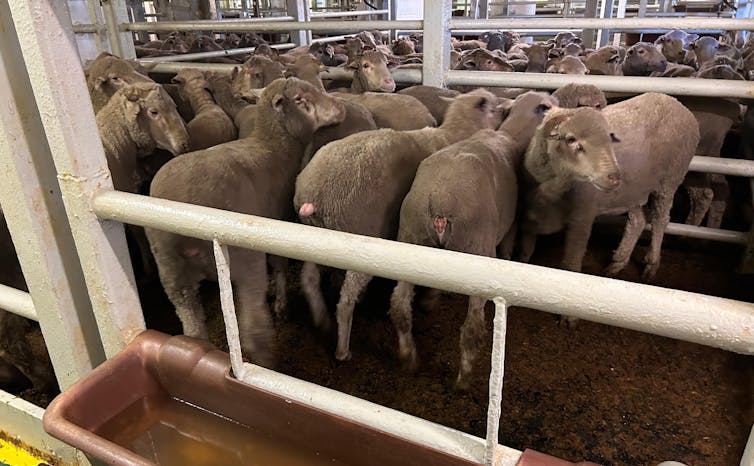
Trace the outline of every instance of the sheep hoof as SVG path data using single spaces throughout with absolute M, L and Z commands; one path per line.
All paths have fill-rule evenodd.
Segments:
M 619 262 L 613 262 L 605 268 L 602 274 L 607 277 L 614 277 L 618 275 L 625 267 L 627 263 Z
M 400 355 L 401 362 L 402 368 L 405 372 L 412 374 L 416 372 L 418 368 L 418 357 L 415 349 L 407 354 L 403 355 L 404 354 Z
M 641 279 L 645 283 L 653 281 L 655 277 L 657 272 L 658 266 L 657 264 L 647 264 L 643 271 Z
M 469 375 L 464 376 L 459 372 L 456 381 L 454 385 L 454 389 L 459 392 L 466 392 L 470 390 Z
M 277 319 L 287 319 L 286 307 L 287 309 L 287 299 L 276 298 L 273 307 L 274 313 Z
M 347 361 L 351 360 L 352 356 L 350 350 L 340 351 L 342 350 L 337 350 L 335 356 L 338 361 Z
M 559 326 L 564 327 L 571 329 L 576 328 L 578 324 L 579 320 L 579 319 L 574 317 L 566 316 L 560 315 L 562 316 L 559 316 L 558 324 Z

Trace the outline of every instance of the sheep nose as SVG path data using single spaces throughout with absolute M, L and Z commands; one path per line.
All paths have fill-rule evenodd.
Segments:
M 620 177 L 619 173 L 615 172 L 616 173 L 611 173 L 607 175 L 607 179 L 610 186 L 615 187 L 620 183 Z

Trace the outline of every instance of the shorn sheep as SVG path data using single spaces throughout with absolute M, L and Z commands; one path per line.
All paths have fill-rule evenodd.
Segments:
M 557 100 L 546 93 L 528 92 L 516 98 L 508 116 L 497 131 L 489 129 L 480 131 L 470 138 L 456 143 L 430 156 L 420 164 L 411 188 L 401 206 L 398 241 L 493 257 L 510 258 L 515 231 L 518 185 L 517 179 L 522 157 L 535 129 L 549 109 L 557 105 Z M 398 333 L 400 358 L 412 369 L 416 366 L 416 349 L 411 332 L 413 284 L 399 281 L 392 295 L 390 315 Z M 484 333 L 484 298 L 470 296 L 467 317 L 461 331 L 461 362 L 457 380 L 458 387 L 465 387 Z
M 252 136 L 177 157 L 162 167 L 153 180 L 150 194 L 155 197 L 277 219 L 293 217 L 291 206 L 295 179 L 300 166 L 304 148 L 318 128 L 338 123 L 345 117 L 344 107 L 335 98 L 321 92 L 308 83 L 295 78 L 274 80 L 262 93 L 257 102 L 258 117 Z M 217 279 L 211 243 L 152 229 L 145 229 L 158 267 L 160 280 L 180 319 L 185 335 L 206 338 L 207 332 L 204 309 L 198 295 L 199 283 L 205 279 Z M 268 285 L 267 262 L 265 253 L 239 248 L 230 248 L 231 280 L 234 286 L 242 348 L 256 363 L 269 366 L 274 362 L 272 322 L 266 299 Z
M 562 268 L 579 272 L 596 215 L 629 213 L 622 240 L 605 272 L 610 276 L 617 275 L 627 264 L 637 241 L 648 221 L 651 225 L 651 245 L 645 260 L 643 279 L 651 280 L 659 268 L 662 239 L 667 226 L 674 193 L 684 178 L 699 141 L 699 129 L 694 115 L 674 98 L 662 94 L 647 93 L 607 107 L 600 112 L 591 108 L 561 109 L 550 112 L 537 130 L 525 156 L 524 174 L 526 181 L 520 258 L 528 262 L 534 249 L 536 235 L 552 234 L 566 227 L 566 240 Z
M 496 128 L 501 121 L 497 98 L 486 90 L 477 90 L 454 98 L 442 127 L 403 132 L 387 129 L 361 132 L 331 143 L 320 149 L 296 180 L 294 204 L 303 223 L 316 226 L 382 238 L 396 238 L 400 205 L 411 185 L 418 165 L 428 156 L 440 149 L 470 136 L 481 129 Z M 337 360 L 350 359 L 349 342 L 353 311 L 357 299 L 371 279 L 370 275 L 347 270 L 337 309 L 338 335 Z M 315 264 L 305 263 L 302 272 L 302 288 L 309 304 L 315 324 L 321 327 L 330 324 L 319 285 L 319 271 Z

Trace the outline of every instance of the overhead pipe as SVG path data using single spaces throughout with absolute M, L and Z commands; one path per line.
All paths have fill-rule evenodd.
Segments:
M 215 57 L 232 56 L 253 53 L 256 49 L 256 47 L 243 47 L 245 48 L 240 48 L 224 50 L 183 54 L 149 57 L 145 57 L 139 60 L 142 63 L 175 62 L 187 62 L 192 60 Z M 276 44 L 269 46 L 274 49 L 290 49 L 296 47 L 296 45 L 291 43 L 285 43 L 281 44 Z
M 306 30 L 327 32 L 328 31 L 355 31 L 379 29 L 423 29 L 423 21 L 411 21 L 407 20 L 395 21 L 320 21 L 314 22 L 294 21 L 270 22 L 266 21 L 251 20 L 223 21 L 209 20 L 195 21 L 153 22 L 125 23 L 121 25 L 122 29 L 129 31 L 147 31 L 151 32 L 168 31 L 200 31 L 209 30 L 230 32 L 243 31 L 279 31 Z
M 369 10 L 351 11 L 329 12 L 313 12 L 309 14 L 310 18 L 329 18 L 346 17 L 357 16 L 380 15 L 384 15 L 389 14 L 389 10 L 385 9 L 379 10 Z
M 696 29 L 707 30 L 711 29 L 730 30 L 749 30 L 754 29 L 754 19 L 700 18 L 688 18 L 551 18 L 533 18 L 521 19 L 513 18 L 480 20 L 458 19 L 450 19 L 449 24 L 450 29 L 517 29 L 619 29 L 631 30 L 640 29 L 660 29 L 664 30 L 681 29 L 685 30 Z

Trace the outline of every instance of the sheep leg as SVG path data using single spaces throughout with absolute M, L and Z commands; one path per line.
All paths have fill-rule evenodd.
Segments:
M 338 327 L 338 340 L 336 352 L 336 359 L 342 361 L 351 359 L 351 353 L 349 348 L 353 314 L 355 305 L 358 299 L 372 278 L 372 276 L 367 274 L 347 270 L 340 294 L 340 298 L 336 310 L 336 316 Z
M 499 245 L 497 249 L 498 257 L 505 260 L 510 260 L 512 259 L 515 240 L 518 228 L 516 223 L 514 222 L 509 228 L 503 239 Z
M 279 319 L 283 317 L 287 306 L 287 281 L 288 259 L 284 257 L 270 255 L 268 259 L 272 267 L 274 273 L 275 291 L 275 299 L 273 309 L 276 317 Z
M 605 269 L 604 274 L 609 277 L 613 277 L 623 270 L 628 263 L 636 244 L 646 225 L 646 218 L 642 206 L 636 206 L 629 209 L 623 236 L 617 249 L 614 251 L 611 264 Z
M 714 195 L 712 189 L 708 188 L 688 187 L 687 188 L 689 195 L 691 207 L 685 223 L 690 225 L 699 226 L 710 208 Z
M 464 323 L 461 329 L 460 342 L 461 357 L 459 370 L 456 381 L 456 389 L 465 390 L 469 388 L 469 380 L 473 367 L 473 363 L 478 355 L 478 350 L 483 340 L 485 331 L 484 314 L 484 307 L 487 299 L 474 296 L 469 296 L 468 312 Z
M 320 286 L 320 270 L 317 264 L 312 262 L 304 262 L 301 272 L 301 286 L 306 299 L 309 305 L 312 318 L 314 324 L 318 329 L 326 330 L 330 328 L 331 322 Z
M 265 254 L 253 251 L 235 249 L 231 258 L 231 275 L 234 286 L 234 293 L 236 297 L 237 314 L 242 351 L 256 364 L 271 368 L 274 363 L 273 345 L 274 341 L 274 331 L 271 316 L 266 299 L 268 284 L 267 264 Z
M 670 210 L 672 205 L 673 193 L 668 193 L 660 191 L 652 194 L 653 204 L 650 215 L 651 229 L 651 239 L 650 248 L 645 258 L 645 268 L 642 275 L 642 280 L 649 281 L 653 279 L 659 267 L 661 251 L 661 247 L 664 234 L 670 219 Z
M 594 212 L 584 209 L 573 212 L 572 216 L 569 220 L 566 232 L 564 257 L 561 264 L 563 269 L 577 272 L 581 271 L 583 261 L 595 216 Z M 577 325 L 578 319 L 574 317 L 566 316 L 561 316 L 559 323 L 573 329 Z
M 520 248 L 518 256 L 520 261 L 525 263 L 529 262 L 534 251 L 536 245 L 537 235 L 534 233 L 523 231 L 521 235 L 520 244 Z
M 181 322 L 184 334 L 191 337 L 208 340 L 208 334 L 206 326 L 206 315 L 198 294 L 201 278 L 193 275 L 189 264 L 177 257 L 163 258 L 159 255 L 155 255 L 160 279 L 167 296 L 175 308 L 176 313 Z M 166 265 L 166 260 L 170 260 L 169 265 Z
M 128 224 L 127 227 L 131 234 L 137 246 L 140 259 L 141 259 L 143 273 L 148 277 L 154 277 L 155 272 L 152 255 L 151 255 L 148 241 L 143 228 L 133 225 Z
M 723 216 L 727 206 L 727 201 L 730 196 L 730 192 L 729 185 L 724 175 L 712 174 L 711 177 L 713 196 L 713 200 L 708 211 L 707 227 L 714 228 L 719 228 L 722 222 Z
M 390 317 L 395 327 L 398 336 L 399 356 L 405 367 L 410 371 L 416 370 L 418 363 L 417 353 L 415 343 L 412 334 L 412 308 L 411 304 L 414 296 L 414 285 L 408 282 L 400 281 L 395 287 L 391 297 L 391 306 L 389 312 Z

